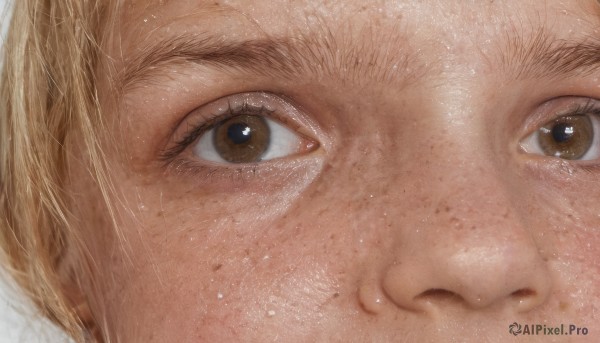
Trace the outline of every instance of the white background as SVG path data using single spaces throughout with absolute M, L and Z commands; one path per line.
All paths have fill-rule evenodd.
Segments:
M 51 343 L 70 342 L 67 338 L 45 320 L 39 318 L 33 308 L 16 289 L 13 284 L 9 281 L 0 264 L 0 343 L 18 343 L 22 342 L 31 343 Z M 8 24 L 6 16 L 8 12 L 8 3 L 15 0 L 0 0 L 0 19 L 2 34 L 0 37 L 0 48 L 3 41 L 4 33 Z

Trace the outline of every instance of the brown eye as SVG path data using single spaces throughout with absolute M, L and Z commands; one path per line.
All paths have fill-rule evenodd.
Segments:
M 564 116 L 556 119 L 539 129 L 538 138 L 539 145 L 545 155 L 571 160 L 576 160 L 580 159 L 588 152 L 594 141 L 594 131 L 593 124 L 588 115 L 573 115 L 571 116 Z
M 221 157 L 226 161 L 232 163 L 248 163 L 260 161 L 263 155 L 269 147 L 270 139 L 270 129 L 267 123 L 263 117 L 252 115 L 239 115 L 218 124 L 214 130 L 213 143 L 216 150 Z
M 240 114 L 218 122 L 202 134 L 193 148 L 195 155 L 202 160 L 225 164 L 234 164 L 255 163 L 311 151 L 318 147 L 318 143 L 304 136 L 267 116 L 258 114 Z

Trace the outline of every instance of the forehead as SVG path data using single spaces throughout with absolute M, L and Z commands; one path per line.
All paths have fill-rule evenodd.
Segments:
M 133 0 L 124 2 L 122 16 L 123 29 L 130 31 L 152 27 L 174 21 L 180 21 L 190 25 L 196 20 L 201 20 L 198 24 L 206 30 L 209 23 L 217 21 L 227 21 L 230 29 L 238 28 L 259 30 L 269 34 L 281 35 L 309 30 L 317 25 L 333 31 L 358 29 L 370 26 L 417 30 L 440 29 L 449 36 L 468 33 L 473 36 L 472 26 L 476 25 L 486 33 L 494 26 L 502 24 L 510 24 L 524 30 L 529 26 L 557 24 L 566 24 L 565 19 L 574 18 L 583 19 L 577 24 L 593 23 L 600 13 L 599 6 L 595 0 L 541 0 L 523 1 L 517 0 L 493 1 L 481 1 L 473 0 L 448 2 L 437 0 L 414 1 L 410 0 L 333 0 L 329 1 L 313 0 L 278 0 L 217 0 L 213 1 L 191 0 L 155 0 L 149 1 Z M 454 30 L 448 31 L 449 26 Z
M 303 0 L 220 0 L 210 1 L 188 0 L 159 0 L 147 1 L 135 0 L 123 2 L 120 13 L 120 24 L 114 27 L 118 36 L 118 47 L 112 47 L 125 59 L 132 52 L 153 40 L 193 33 L 201 34 L 208 33 L 232 40 L 245 40 L 265 38 L 300 37 L 332 37 L 341 49 L 361 50 L 365 55 L 372 51 L 394 54 L 410 50 L 416 52 L 424 63 L 446 61 L 457 67 L 465 56 L 470 57 L 472 51 L 483 52 L 482 61 L 497 53 L 500 44 L 507 45 L 512 40 L 530 40 L 541 31 L 555 40 L 574 40 L 589 37 L 599 37 L 600 5 L 593 0 L 479 1 L 474 0 L 450 2 L 435 0 L 424 1 L 402 0 L 337 0 L 327 1 Z M 471 59 L 469 68 L 477 67 Z

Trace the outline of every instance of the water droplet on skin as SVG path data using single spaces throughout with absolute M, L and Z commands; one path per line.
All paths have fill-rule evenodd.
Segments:
M 147 20 L 149 19 L 145 18 L 142 20 L 146 23 L 149 21 Z
M 219 292 L 217 295 L 217 299 L 220 300 L 224 298 L 222 297 L 224 297 L 222 293 Z
M 276 315 L 276 312 L 273 310 L 268 310 L 267 312 L 267 316 L 270 317 L 272 317 Z

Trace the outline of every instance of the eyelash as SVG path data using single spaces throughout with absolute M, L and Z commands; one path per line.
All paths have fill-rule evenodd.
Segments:
M 274 110 L 270 110 L 263 106 L 259 107 L 250 105 L 246 100 L 242 105 L 234 109 L 229 102 L 227 109 L 226 109 L 220 113 L 212 113 L 207 120 L 200 124 L 194 125 L 185 133 L 183 138 L 176 142 L 173 147 L 162 154 L 162 160 L 167 162 L 172 161 L 188 147 L 198 139 L 202 135 L 218 123 L 239 115 L 249 115 L 262 116 L 277 117 Z
M 594 115 L 600 116 L 600 107 L 595 100 L 590 99 L 583 104 L 580 104 L 571 111 L 568 112 L 560 115 L 553 119 L 559 118 L 563 116 L 573 116 L 589 114 Z

